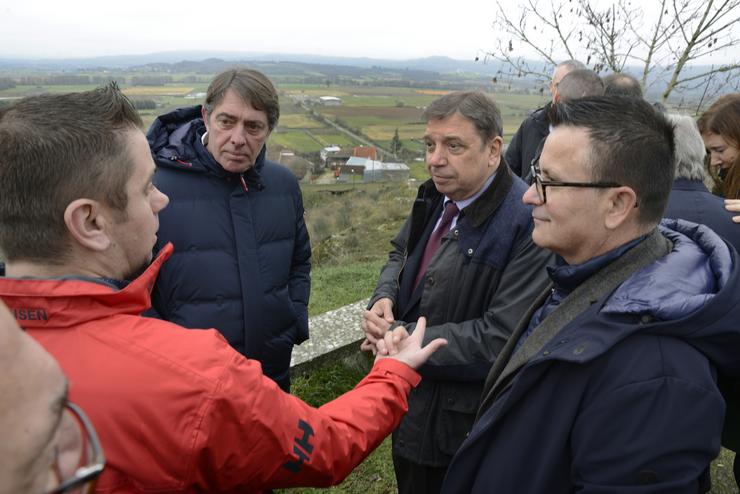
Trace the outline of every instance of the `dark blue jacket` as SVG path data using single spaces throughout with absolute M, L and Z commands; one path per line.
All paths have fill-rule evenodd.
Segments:
M 725 209 L 723 198 L 711 194 L 704 184 L 699 180 L 677 179 L 673 185 L 668 204 L 664 217 L 668 218 L 681 219 L 696 223 L 703 224 L 709 227 L 735 247 L 740 253 L 740 226 L 732 221 L 733 214 Z
M 677 179 L 674 183 L 664 217 L 682 219 L 705 225 L 711 228 L 740 252 L 740 225 L 731 221 L 734 214 L 726 210 L 724 206 L 724 199 L 712 194 L 700 180 Z M 740 450 L 740 380 L 732 379 L 724 379 L 720 381 L 727 407 L 727 416 L 722 445 L 735 451 Z M 736 474 L 736 482 L 740 480 Z
M 453 459 L 442 490 L 446 493 L 484 493 L 495 492 L 525 494 L 596 493 L 698 493 L 699 481 L 718 452 L 725 406 L 715 383 L 716 371 L 740 376 L 740 274 L 736 252 L 705 226 L 671 221 L 660 232 L 673 243 L 668 254 L 638 270 L 613 290 L 595 300 L 583 298 L 584 306 L 508 380 L 497 381 L 499 394 L 485 396 L 474 428 Z
M 219 165 L 201 142 L 205 129 L 198 106 L 180 109 L 159 117 L 150 128 L 147 136 L 157 167 L 155 185 L 171 198 L 169 206 L 159 213 L 160 222 L 157 249 L 171 241 L 176 250 L 160 272 L 154 295 L 154 308 L 162 318 L 189 328 L 217 328 L 237 351 L 261 362 L 265 373 L 285 388 L 289 382 L 288 372 L 293 345 L 304 341 L 308 336 L 307 306 L 310 288 L 310 244 L 305 224 L 301 192 L 296 179 L 288 169 L 265 159 L 264 147 L 254 166 L 241 175 L 227 172 Z
M 551 103 L 548 103 L 543 107 L 536 110 L 523 121 L 511 140 L 505 152 L 505 159 L 514 173 L 528 183 L 531 178 L 530 167 L 532 160 L 539 155 L 544 140 L 549 134 L 549 129 L 550 125 L 549 114 Z

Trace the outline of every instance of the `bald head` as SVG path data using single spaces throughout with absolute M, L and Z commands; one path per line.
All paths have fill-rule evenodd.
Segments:
M 46 491 L 51 479 L 50 475 L 54 457 L 54 447 L 58 440 L 58 430 L 66 399 L 66 380 L 55 360 L 17 325 L 15 319 L 2 302 L 0 302 L 0 401 L 0 478 L 0 493 L 37 493 Z
M 578 60 L 566 60 L 556 65 L 553 71 L 553 75 L 549 87 L 553 99 L 552 100 L 554 104 L 556 102 L 555 98 L 558 91 L 558 86 L 560 82 L 566 75 L 572 71 L 585 69 L 588 67 Z
M 631 75 L 624 73 L 613 73 L 604 78 L 605 89 L 604 93 L 607 95 L 623 95 L 638 98 L 642 98 L 642 89 L 639 81 Z
M 556 98 L 555 102 L 567 102 L 574 99 L 592 96 L 602 96 L 604 93 L 604 84 L 600 77 L 594 72 L 588 69 L 574 70 L 565 75 L 557 86 Z

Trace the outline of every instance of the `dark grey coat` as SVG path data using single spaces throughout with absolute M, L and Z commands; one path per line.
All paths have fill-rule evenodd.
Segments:
M 440 337 L 447 338 L 449 345 L 436 353 L 421 370 L 424 380 L 409 396 L 409 411 L 394 435 L 394 454 L 418 463 L 433 466 L 446 466 L 471 428 L 485 378 L 493 362 L 524 312 L 547 283 L 545 265 L 551 258 L 551 254 L 535 246 L 531 241 L 532 223 L 531 208 L 522 203 L 521 198 L 527 186 L 502 163 L 492 184 L 474 203 L 463 209 L 456 225 L 442 240 L 442 245 L 429 264 L 425 277 L 415 292 L 411 288 L 426 241 L 441 209 L 443 197 L 429 180 L 421 186 L 411 214 L 399 233 L 391 242 L 394 248 L 381 274 L 370 304 L 385 296 L 393 300 L 396 321 L 413 331 L 418 314 L 428 317 L 425 341 Z

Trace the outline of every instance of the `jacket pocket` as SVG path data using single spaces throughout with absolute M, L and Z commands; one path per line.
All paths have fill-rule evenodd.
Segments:
M 464 383 L 455 383 L 445 386 L 440 395 L 441 400 L 440 417 L 441 429 L 439 439 L 440 450 L 447 455 L 453 455 L 459 448 L 472 428 L 479 401 L 481 384 L 472 385 Z

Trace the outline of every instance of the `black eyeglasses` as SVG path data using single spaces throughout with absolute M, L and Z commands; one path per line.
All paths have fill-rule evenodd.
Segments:
M 59 483 L 56 487 L 48 491 L 47 494 L 61 494 L 73 491 L 85 494 L 92 493 L 97 479 L 105 468 L 105 460 L 99 440 L 91 422 L 81 409 L 72 403 L 67 402 L 60 426 L 59 441 L 56 448 L 54 470 Z
M 556 181 L 542 180 L 539 164 L 539 160 L 538 158 L 532 161 L 531 167 L 532 181 L 535 185 L 536 190 L 539 198 L 543 204 L 547 202 L 546 193 L 546 187 L 570 187 L 593 188 L 610 188 L 621 187 L 621 184 L 614 182 L 572 182 Z

